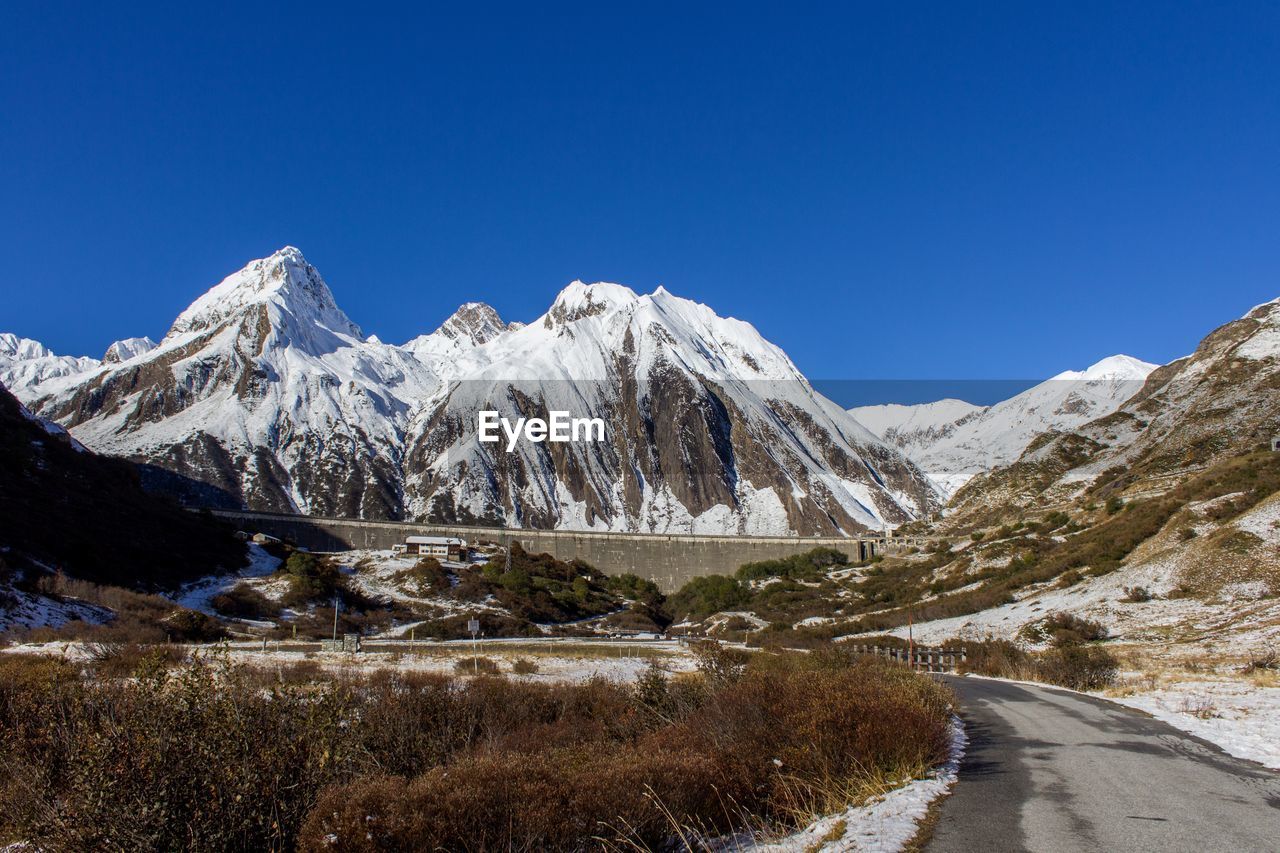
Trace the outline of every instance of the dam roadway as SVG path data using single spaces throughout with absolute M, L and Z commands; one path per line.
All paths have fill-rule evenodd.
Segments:
M 799 554 L 818 547 L 831 547 L 846 553 L 851 561 L 859 561 L 881 553 L 892 553 L 919 544 L 918 540 L 902 537 L 806 537 L 623 533 L 457 526 L 394 521 L 376 521 L 243 511 L 209 510 L 216 517 L 227 520 L 248 533 L 259 532 L 290 541 L 312 551 L 340 551 L 356 549 L 389 549 L 411 535 L 459 536 L 471 543 L 519 543 L 527 552 L 548 553 L 560 560 L 580 559 L 608 574 L 630 573 L 655 581 L 664 591 L 674 591 L 692 578 L 712 574 L 731 574 L 744 563 Z

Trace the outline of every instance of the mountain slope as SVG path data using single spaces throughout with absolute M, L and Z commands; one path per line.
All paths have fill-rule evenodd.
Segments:
M 850 413 L 886 440 L 900 448 L 932 478 L 949 498 L 976 475 L 1013 462 L 1037 436 L 1049 432 L 1067 431 L 1111 412 L 1136 393 L 1156 366 L 1122 354 L 1102 360 L 1083 371 L 1066 371 L 1006 401 L 982 409 L 953 399 L 919 406 L 877 406 L 852 409 Z
M 37 565 L 62 570 L 75 577 L 114 585 L 175 588 L 181 581 L 241 566 L 245 561 L 245 546 L 234 538 L 231 529 L 143 491 L 133 466 L 124 461 L 100 457 L 75 444 L 60 428 L 41 423 L 6 390 L 0 386 L 0 554 L 11 569 Z
M 995 509 L 1074 500 L 1084 495 L 1166 490 L 1207 465 L 1266 445 L 1270 437 L 1280 432 L 1280 299 L 1261 305 L 1210 333 L 1191 355 L 1152 371 L 1139 391 L 1114 412 L 1065 431 L 1040 437 L 1015 462 L 970 483 L 953 501 L 957 518 L 976 517 Z

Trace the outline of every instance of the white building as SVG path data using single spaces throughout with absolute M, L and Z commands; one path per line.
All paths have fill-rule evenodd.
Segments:
M 470 551 L 466 540 L 454 537 L 432 536 L 408 536 L 405 541 L 404 545 L 396 549 L 410 555 L 428 556 L 439 559 L 446 559 L 456 561 L 464 561 L 468 559 Z

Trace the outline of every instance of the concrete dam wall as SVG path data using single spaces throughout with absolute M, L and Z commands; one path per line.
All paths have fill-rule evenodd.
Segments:
M 213 510 L 213 514 L 248 532 L 261 532 L 315 551 L 342 551 L 356 548 L 389 549 L 411 535 L 459 536 L 471 543 L 490 542 L 501 544 L 517 542 L 530 553 L 548 553 L 560 560 L 581 559 L 608 574 L 632 573 L 655 582 L 665 591 L 673 591 L 694 577 L 712 574 L 732 574 L 742 563 L 801 554 L 816 547 L 830 547 L 845 552 L 852 562 L 910 547 L 916 541 L 903 538 L 801 537 L 642 534 L 491 528 L 326 518 L 310 516 L 235 511 Z

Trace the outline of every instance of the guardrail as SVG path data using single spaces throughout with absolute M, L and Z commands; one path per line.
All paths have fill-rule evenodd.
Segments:
M 913 669 L 929 672 L 955 672 L 959 664 L 967 661 L 967 652 L 965 648 L 955 649 L 920 647 L 909 648 L 868 645 L 854 645 L 853 648 L 859 653 L 882 657 L 907 665 Z

